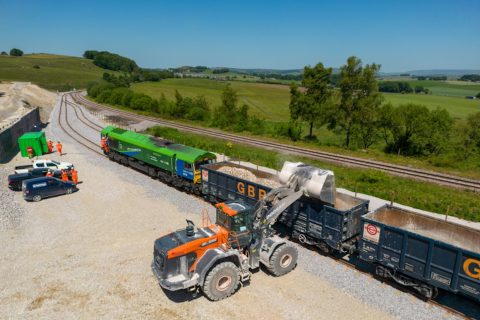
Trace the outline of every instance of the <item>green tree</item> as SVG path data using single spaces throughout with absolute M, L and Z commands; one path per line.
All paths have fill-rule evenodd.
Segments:
M 265 131 L 266 124 L 265 119 L 257 117 L 254 115 L 250 117 L 249 124 L 249 131 L 257 135 L 262 135 Z
M 126 107 L 130 107 L 130 104 L 134 94 L 132 90 L 127 90 L 124 94 L 121 101 L 121 105 L 125 106 Z
M 301 139 L 302 131 L 303 131 L 302 124 L 297 121 L 291 120 L 287 123 L 284 122 L 276 124 L 274 128 L 274 136 L 281 137 L 286 137 L 293 141 L 297 141 L 297 140 Z
M 394 121 L 394 112 L 395 110 L 391 103 L 388 103 L 381 106 L 379 110 L 378 121 L 378 125 L 380 132 L 380 134 L 383 138 L 387 146 L 393 144 L 392 136 L 391 132 Z
M 111 94 L 107 102 L 110 104 L 115 105 L 121 105 L 123 100 L 123 97 L 131 90 L 129 90 L 125 88 L 117 88 L 113 89 Z
M 370 65 L 367 65 L 363 68 L 359 86 L 359 94 L 360 96 L 357 102 L 359 107 L 358 110 L 356 123 L 354 127 L 355 136 L 359 139 L 364 149 L 368 149 L 378 138 L 378 130 L 380 118 L 379 111 L 383 98 L 379 92 L 378 88 L 378 84 L 376 80 L 376 76 L 381 66 L 374 64 Z
M 181 108 L 181 105 L 183 101 L 183 97 L 177 89 L 176 88 L 174 93 L 175 99 L 175 103 L 178 108 Z
M 368 145 L 374 136 L 372 131 L 377 120 L 376 114 L 381 104 L 382 97 L 378 91 L 378 85 L 375 77 L 381 66 L 373 64 L 362 67 L 361 60 L 353 56 L 348 58 L 347 64 L 341 67 L 340 95 L 341 99 L 330 122 L 330 127 L 337 127 L 345 133 L 345 146 L 349 147 L 356 129 L 359 134 L 363 142 L 365 139 L 364 145 Z M 367 128 L 361 128 L 361 126 L 367 126 Z
M 83 57 L 87 59 L 92 59 L 92 61 L 99 52 L 94 50 L 88 50 L 84 52 Z
M 162 114 L 167 115 L 171 115 L 171 111 L 170 113 L 172 103 L 167 99 L 164 93 L 161 93 L 161 95 L 158 101 L 159 105 L 159 112 Z
M 112 89 L 107 89 L 102 91 L 97 95 L 96 100 L 97 101 L 100 103 L 107 103 L 109 100 L 112 93 Z
M 461 119 L 456 121 L 453 127 L 452 132 L 452 147 L 456 159 L 462 161 L 466 160 L 475 153 L 475 142 L 470 134 L 471 132 L 471 128 L 466 119 Z
M 428 124 L 428 128 L 426 133 L 426 141 L 425 146 L 423 149 L 423 153 L 435 154 L 437 155 L 446 150 L 450 141 L 450 137 L 452 126 L 454 122 L 449 113 L 444 109 L 437 108 L 437 109 L 430 111 Z
M 313 128 L 315 124 L 322 125 L 328 122 L 327 116 L 329 108 L 331 104 L 333 92 L 330 83 L 332 72 L 332 68 L 325 68 L 322 63 L 318 63 L 314 68 L 307 66 L 304 69 L 304 73 L 302 82 L 302 86 L 305 88 L 304 93 L 300 92 L 296 84 L 292 83 L 290 87 L 290 116 L 293 121 L 299 120 L 307 122 L 309 125 L 309 138 L 313 138 Z
M 130 104 L 132 108 L 136 110 L 151 111 L 152 109 L 153 99 L 145 94 L 141 94 L 135 93 L 133 96 Z
M 16 48 L 12 48 L 10 51 L 10 56 L 23 56 L 23 54 L 24 54 L 22 50 Z
M 480 99 L 480 91 L 476 96 L 476 97 Z
M 478 148 L 480 148 L 480 112 L 477 112 L 477 113 L 469 115 L 467 119 L 468 129 L 468 135 L 471 140 L 475 143 Z
M 386 139 L 387 145 L 387 151 L 405 155 L 421 155 L 438 154 L 444 150 L 449 142 L 451 129 L 453 121 L 447 111 L 440 109 L 429 111 L 425 106 L 413 104 L 405 104 L 393 109 L 390 107 L 382 107 L 380 114 L 381 122 L 384 131 L 388 132 L 388 136 L 391 140 Z
M 239 109 L 237 114 L 236 121 L 234 129 L 239 132 L 247 130 L 249 125 L 249 117 L 248 113 L 249 107 L 247 104 L 243 104 Z
M 4 51 L 3 52 L 2 50 L 1 55 L 8 55 L 8 53 Z
M 192 120 L 196 120 L 205 121 L 209 119 L 210 117 L 210 111 L 209 104 L 205 97 L 201 95 L 194 98 L 191 105 L 191 108 L 187 111 L 186 118 Z
M 236 91 L 228 84 L 222 92 L 221 98 L 222 104 L 215 109 L 213 120 L 213 125 L 221 128 L 225 128 L 234 126 L 236 122 L 237 118 L 237 103 L 238 99 Z

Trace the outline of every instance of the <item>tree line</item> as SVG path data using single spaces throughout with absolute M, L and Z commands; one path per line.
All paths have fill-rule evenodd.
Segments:
M 155 99 L 147 95 L 141 93 L 137 93 L 126 87 L 117 86 L 111 82 L 105 83 L 92 82 L 87 89 L 88 95 L 100 103 L 104 103 L 121 106 L 135 110 L 147 112 L 160 116 L 168 118 L 183 119 L 201 122 L 209 126 L 235 131 L 249 131 L 256 134 L 263 134 L 265 131 L 265 120 L 249 115 L 249 106 L 245 104 L 239 105 L 237 92 L 227 83 L 221 95 L 221 104 L 214 107 L 209 103 L 203 95 L 192 97 L 185 97 L 177 90 L 175 90 L 175 100 L 168 100 L 162 92 L 160 99 Z
M 17 56 L 23 56 L 24 52 L 21 50 L 17 48 L 12 48 L 9 52 L 8 54 L 6 51 L 1 51 L 0 55 L 4 55 Z
M 307 140 L 316 140 L 313 131 L 314 127 L 325 127 L 335 133 L 343 135 L 343 145 L 348 148 L 358 146 L 366 149 L 383 139 L 386 152 L 412 156 L 438 155 L 454 148 L 459 155 L 469 155 L 473 147 L 480 147 L 480 113 L 471 116 L 465 121 L 454 121 L 445 109 L 430 110 L 423 105 L 407 104 L 394 107 L 390 104 L 384 104 L 377 80 L 377 76 L 380 66 L 375 63 L 364 65 L 358 57 L 350 57 L 345 65 L 341 67 L 337 87 L 331 83 L 332 68 L 327 68 L 320 62 L 315 67 L 305 66 L 301 89 L 296 83 L 290 85 L 290 132 L 294 133 L 300 122 L 308 124 Z M 400 82 L 386 84 L 390 87 L 406 90 L 414 90 Z
M 174 76 L 173 71 L 140 68 L 134 60 L 106 51 L 86 50 L 83 55 L 84 58 L 93 60 L 94 64 L 104 69 L 122 72 L 122 74 L 117 76 L 112 73 L 103 73 L 103 80 L 111 83 L 116 86 L 125 87 L 129 87 L 130 83 L 135 82 L 152 81 L 156 82 L 166 78 L 173 78 Z
M 270 73 L 250 73 L 250 75 L 259 77 L 259 78 L 263 80 L 268 79 L 286 80 L 295 81 L 301 81 L 304 75 L 300 74 L 290 74 Z
M 115 71 L 121 71 L 130 73 L 140 68 L 139 67 L 134 60 L 121 56 L 117 54 L 105 51 L 88 50 L 84 52 L 83 57 L 87 59 L 93 60 L 94 64 L 104 69 Z
M 221 94 L 219 104 L 212 105 L 204 96 L 186 97 L 176 90 L 173 99 L 167 99 L 163 93 L 158 99 L 131 90 L 126 86 L 118 86 L 115 82 L 120 80 L 123 75 L 113 76 L 117 80 L 108 79 L 103 83 L 94 83 L 88 87 L 88 94 L 99 102 L 122 106 L 167 118 L 197 121 L 205 125 L 233 131 L 244 131 L 259 135 L 269 135 L 275 137 L 285 137 L 294 141 L 298 140 L 317 141 L 314 129 L 323 127 L 331 131 L 335 136 L 342 137 L 342 145 L 347 148 L 361 148 L 367 150 L 373 145 L 383 148 L 385 152 L 408 156 L 450 155 L 456 159 L 466 159 L 480 150 L 480 112 L 463 120 L 454 120 L 445 109 L 430 110 L 424 106 L 415 104 L 405 104 L 397 106 L 386 104 L 380 91 L 377 76 L 380 66 L 374 63 L 365 65 L 356 57 L 350 57 L 340 69 L 338 76 L 332 74 L 332 69 L 324 67 L 322 62 L 313 67 L 308 66 L 304 67 L 304 76 L 300 86 L 292 82 L 290 88 L 290 118 L 288 122 L 273 123 L 252 114 L 249 106 L 240 102 L 237 92 L 227 83 Z M 303 136 L 305 123 L 309 134 Z
M 428 80 L 439 81 L 443 81 L 447 80 L 447 76 L 413 76 L 418 80 Z
M 379 90 L 380 92 L 391 93 L 423 93 L 427 94 L 431 91 L 427 88 L 422 87 L 424 86 L 417 85 L 413 87 L 407 82 L 403 81 L 383 81 L 379 82 Z
M 462 81 L 480 82 L 480 74 L 470 74 L 466 75 L 463 75 L 463 76 L 458 79 Z

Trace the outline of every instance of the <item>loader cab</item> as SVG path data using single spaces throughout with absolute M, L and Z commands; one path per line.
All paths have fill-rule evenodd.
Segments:
M 251 230 L 253 215 L 253 207 L 240 201 L 228 201 L 216 205 L 217 210 L 216 213 L 216 224 L 226 229 L 229 233 L 229 241 L 232 247 L 237 248 L 239 247 L 244 248 L 250 243 L 252 236 Z

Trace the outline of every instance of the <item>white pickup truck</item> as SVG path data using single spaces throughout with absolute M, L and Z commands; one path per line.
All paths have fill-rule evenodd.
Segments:
M 50 168 L 58 170 L 69 170 L 73 168 L 73 164 L 65 162 L 59 162 L 52 160 L 45 159 L 42 159 L 38 160 L 34 160 L 31 165 L 16 166 L 15 168 L 15 172 L 16 174 L 21 173 L 27 173 L 30 169 L 37 168 Z

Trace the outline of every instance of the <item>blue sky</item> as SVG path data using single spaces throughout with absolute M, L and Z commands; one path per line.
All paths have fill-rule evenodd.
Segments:
M 480 69 L 480 0 L 366 1 L 226 1 L 76 1 L 14 1 L 0 0 L 0 50 L 8 50 L 15 46 L 26 52 L 46 52 L 79 56 L 87 49 L 106 50 L 133 58 L 141 67 L 169 67 L 189 65 L 290 69 L 323 62 L 327 66 L 339 67 L 351 54 L 360 57 L 364 63 L 380 63 L 383 72 L 404 71 L 418 69 Z

